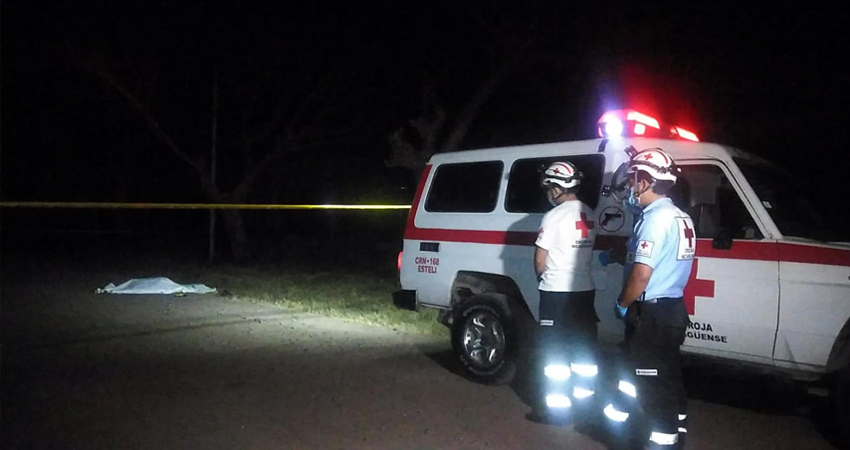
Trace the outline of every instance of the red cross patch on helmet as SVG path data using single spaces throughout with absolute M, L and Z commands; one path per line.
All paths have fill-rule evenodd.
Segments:
M 628 169 L 628 173 L 633 173 L 639 171 L 647 172 L 651 177 L 657 180 L 668 180 L 675 183 L 680 172 L 671 156 L 659 148 L 652 148 L 639 151 L 630 158 Z
M 555 184 L 565 189 L 572 188 L 579 185 L 583 176 L 581 172 L 577 170 L 573 164 L 568 162 L 554 162 L 544 172 L 540 183 L 545 187 L 551 184 Z

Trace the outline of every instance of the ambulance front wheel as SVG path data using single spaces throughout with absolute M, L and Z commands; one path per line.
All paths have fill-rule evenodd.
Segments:
M 840 445 L 850 448 L 850 427 L 846 426 L 850 423 L 850 367 L 847 367 L 839 372 L 832 393 L 832 402 L 835 419 L 836 429 Z
M 516 372 L 517 341 L 519 337 L 517 331 L 517 325 L 509 307 L 502 301 L 486 295 L 479 295 L 465 301 L 456 308 L 452 326 L 452 340 L 453 348 L 468 376 L 479 383 L 491 385 L 501 385 L 509 383 L 513 378 Z

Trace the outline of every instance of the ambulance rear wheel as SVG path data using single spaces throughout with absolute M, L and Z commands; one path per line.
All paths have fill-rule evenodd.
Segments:
M 501 385 L 509 383 L 516 373 L 516 353 L 518 336 L 511 311 L 500 302 L 487 296 L 476 296 L 460 304 L 456 311 L 452 326 L 452 340 L 453 348 L 460 361 L 467 376 L 480 383 L 490 385 Z

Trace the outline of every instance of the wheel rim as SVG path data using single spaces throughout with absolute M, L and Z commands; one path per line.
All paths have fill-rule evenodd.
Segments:
M 483 369 L 494 368 L 500 363 L 504 355 L 505 343 L 504 329 L 498 319 L 491 314 L 484 312 L 477 312 L 466 321 L 463 332 L 464 351 L 471 362 Z

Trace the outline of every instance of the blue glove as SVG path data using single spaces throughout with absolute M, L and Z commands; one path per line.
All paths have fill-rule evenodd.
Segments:
M 615 317 L 620 320 L 623 320 L 625 317 L 627 312 L 627 308 L 621 307 L 619 304 L 619 297 L 615 299 L 614 305 L 614 309 Z
M 598 259 L 600 263 L 603 266 L 607 266 L 611 261 L 611 257 L 610 259 L 611 250 L 607 250 L 600 253 Z

